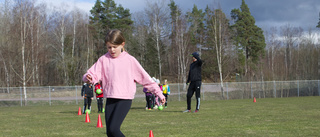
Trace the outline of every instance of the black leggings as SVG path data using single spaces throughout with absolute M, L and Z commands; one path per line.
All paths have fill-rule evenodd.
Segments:
M 130 109 L 131 108 L 132 100 L 119 99 L 107 98 L 105 109 L 105 116 L 106 126 L 107 136 L 110 137 L 124 137 L 124 134 L 120 131 L 120 127 L 122 123 Z
M 153 102 L 152 97 L 150 94 L 150 96 L 146 96 L 146 101 L 147 105 L 145 105 L 149 108 L 147 109 L 151 109 L 153 106 L 152 105 L 152 100 Z
M 102 98 L 97 98 L 98 112 L 102 112 L 103 108 L 103 98 L 101 97 Z
M 168 96 L 168 94 L 162 94 L 164 95 L 166 100 L 165 105 L 166 106 L 167 106 Z
M 91 111 L 91 104 L 92 100 L 91 97 L 86 97 L 85 96 L 84 101 L 83 113 L 85 113 L 86 109 L 90 109 Z M 87 107 L 86 108 L 86 106 L 87 106 Z

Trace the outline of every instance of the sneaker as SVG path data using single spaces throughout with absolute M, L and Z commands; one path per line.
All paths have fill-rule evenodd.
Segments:
M 190 110 L 186 109 L 188 110 L 183 111 L 183 113 L 191 112 L 191 110 Z
M 192 112 L 195 113 L 199 112 L 200 111 L 196 109 L 196 110 Z

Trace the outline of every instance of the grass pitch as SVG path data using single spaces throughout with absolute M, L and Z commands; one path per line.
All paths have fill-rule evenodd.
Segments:
M 152 130 L 154 135 L 160 137 L 184 137 L 233 136 L 320 136 L 320 97 L 315 97 L 276 98 L 257 99 L 255 104 L 252 99 L 233 100 L 202 101 L 199 113 L 182 113 L 186 108 L 186 101 L 177 102 L 168 102 L 168 107 L 161 111 L 157 110 L 145 111 L 145 102 L 138 102 L 134 101 L 131 109 L 122 125 L 121 130 L 126 136 L 133 137 L 149 136 L 149 131 Z M 93 102 L 92 111 L 90 115 L 91 123 L 85 123 L 85 115 L 78 116 L 78 109 L 83 105 L 38 106 L 16 107 L 0 107 L 0 116 L 1 120 L 0 125 L 0 135 L 5 136 L 33 136 L 88 136 L 92 137 L 97 136 L 105 136 L 106 132 L 104 114 L 97 112 L 96 102 Z M 100 113 L 104 128 L 96 128 L 98 117 Z M 192 100 L 192 110 L 195 106 L 195 100 Z

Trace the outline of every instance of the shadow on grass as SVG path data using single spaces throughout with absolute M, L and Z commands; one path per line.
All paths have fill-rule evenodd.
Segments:
M 74 114 L 78 115 L 78 111 L 62 111 L 58 113 L 70 114 Z
M 145 107 L 131 107 L 131 109 L 143 109 L 144 111 Z
M 153 112 L 169 113 L 180 113 L 184 112 L 181 110 L 182 111 L 178 110 L 164 110 L 166 109 L 159 111 L 161 110 L 155 109 L 149 110 L 145 110 L 145 108 L 143 107 L 135 107 L 130 109 L 134 109 L 139 110 L 140 108 L 140 111 Z

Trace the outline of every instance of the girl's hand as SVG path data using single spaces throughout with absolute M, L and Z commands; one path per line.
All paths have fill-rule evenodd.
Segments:
M 161 104 L 163 104 L 167 101 L 166 100 L 164 97 L 161 101 Z
M 92 77 L 89 73 L 86 77 L 89 82 L 92 83 Z

